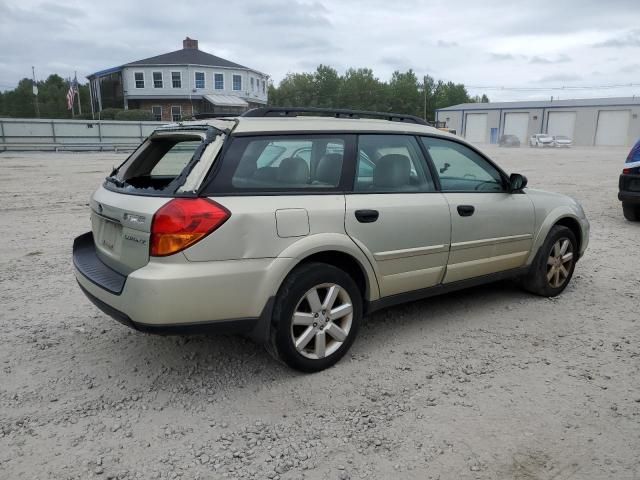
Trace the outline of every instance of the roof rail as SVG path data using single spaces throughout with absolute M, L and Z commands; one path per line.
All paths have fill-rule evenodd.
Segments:
M 240 116 L 240 114 L 228 113 L 198 113 L 191 116 L 195 120 L 199 120 L 217 118 L 223 118 L 236 117 Z
M 262 107 L 253 109 L 247 111 L 240 116 L 245 117 L 296 117 L 300 114 L 313 114 L 330 115 L 336 118 L 346 118 L 357 119 L 363 117 L 367 117 L 378 118 L 390 121 L 395 121 L 413 123 L 424 125 L 429 125 L 425 120 L 417 116 L 397 113 L 368 111 L 360 110 L 323 108 L 307 107 Z

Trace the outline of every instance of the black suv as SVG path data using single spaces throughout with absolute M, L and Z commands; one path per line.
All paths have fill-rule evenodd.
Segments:
M 622 202 L 623 212 L 626 219 L 630 221 L 640 221 L 640 139 L 630 151 L 628 155 L 621 175 L 619 179 L 619 189 L 618 198 Z

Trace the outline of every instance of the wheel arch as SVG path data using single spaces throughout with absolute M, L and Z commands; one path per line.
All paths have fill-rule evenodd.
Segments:
M 320 234 L 303 238 L 288 248 L 280 255 L 292 259 L 287 269 L 282 275 L 278 284 L 278 290 L 291 271 L 300 265 L 312 262 L 320 262 L 329 264 L 341 269 L 350 275 L 356 282 L 362 293 L 362 298 L 365 303 L 379 298 L 379 287 L 374 269 L 370 261 L 351 239 L 345 235 L 337 234 Z
M 575 235 L 577 243 L 577 251 L 582 252 L 582 243 L 584 239 L 582 228 L 580 221 L 571 209 L 563 206 L 559 207 L 548 213 L 542 224 L 538 227 L 531 253 L 525 265 L 530 265 L 533 261 L 539 250 L 547 237 L 553 226 L 558 225 L 564 226 L 570 229 Z
M 577 252 L 581 252 L 582 235 L 582 231 L 581 226 L 579 222 L 576 218 L 569 216 L 565 216 L 558 219 L 553 225 L 554 226 L 558 225 L 566 227 L 570 229 L 574 235 L 576 239 L 577 245 Z

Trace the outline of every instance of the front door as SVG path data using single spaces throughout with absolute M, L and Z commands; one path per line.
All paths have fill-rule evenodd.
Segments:
M 413 136 L 397 135 L 360 135 L 358 145 L 358 160 L 353 194 L 346 194 L 346 211 L 345 224 L 347 233 L 370 259 L 376 272 L 382 297 L 437 285 L 441 282 L 447 261 L 450 239 L 450 215 L 447 202 L 442 194 L 437 191 L 418 142 Z
M 470 148 L 458 142 L 439 138 L 421 137 L 439 177 L 442 191 L 449 205 L 452 223 L 451 236 L 451 249 L 443 282 L 448 283 L 520 267 L 524 265 L 532 247 L 534 227 L 534 211 L 533 204 L 525 193 L 509 193 L 504 177 L 488 160 Z

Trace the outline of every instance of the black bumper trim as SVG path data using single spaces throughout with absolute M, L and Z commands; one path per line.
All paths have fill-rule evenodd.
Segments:
M 216 321 L 209 321 L 187 324 L 175 324 L 153 325 L 135 322 L 127 315 L 102 301 L 86 290 L 80 283 L 79 285 L 82 291 L 95 306 L 103 312 L 124 325 L 140 332 L 162 335 L 184 335 L 208 333 L 217 334 L 246 334 L 258 341 L 266 341 L 264 327 L 270 323 L 273 300 L 272 297 L 267 303 L 260 318 L 244 318 Z
M 115 295 L 120 295 L 124 287 L 127 277 L 114 270 L 102 262 L 97 254 L 95 246 L 92 232 L 88 232 L 74 239 L 73 247 L 73 262 L 75 267 L 85 278 L 101 288 Z
M 618 194 L 618 199 L 623 202 L 629 204 L 640 204 L 640 192 L 620 191 Z

